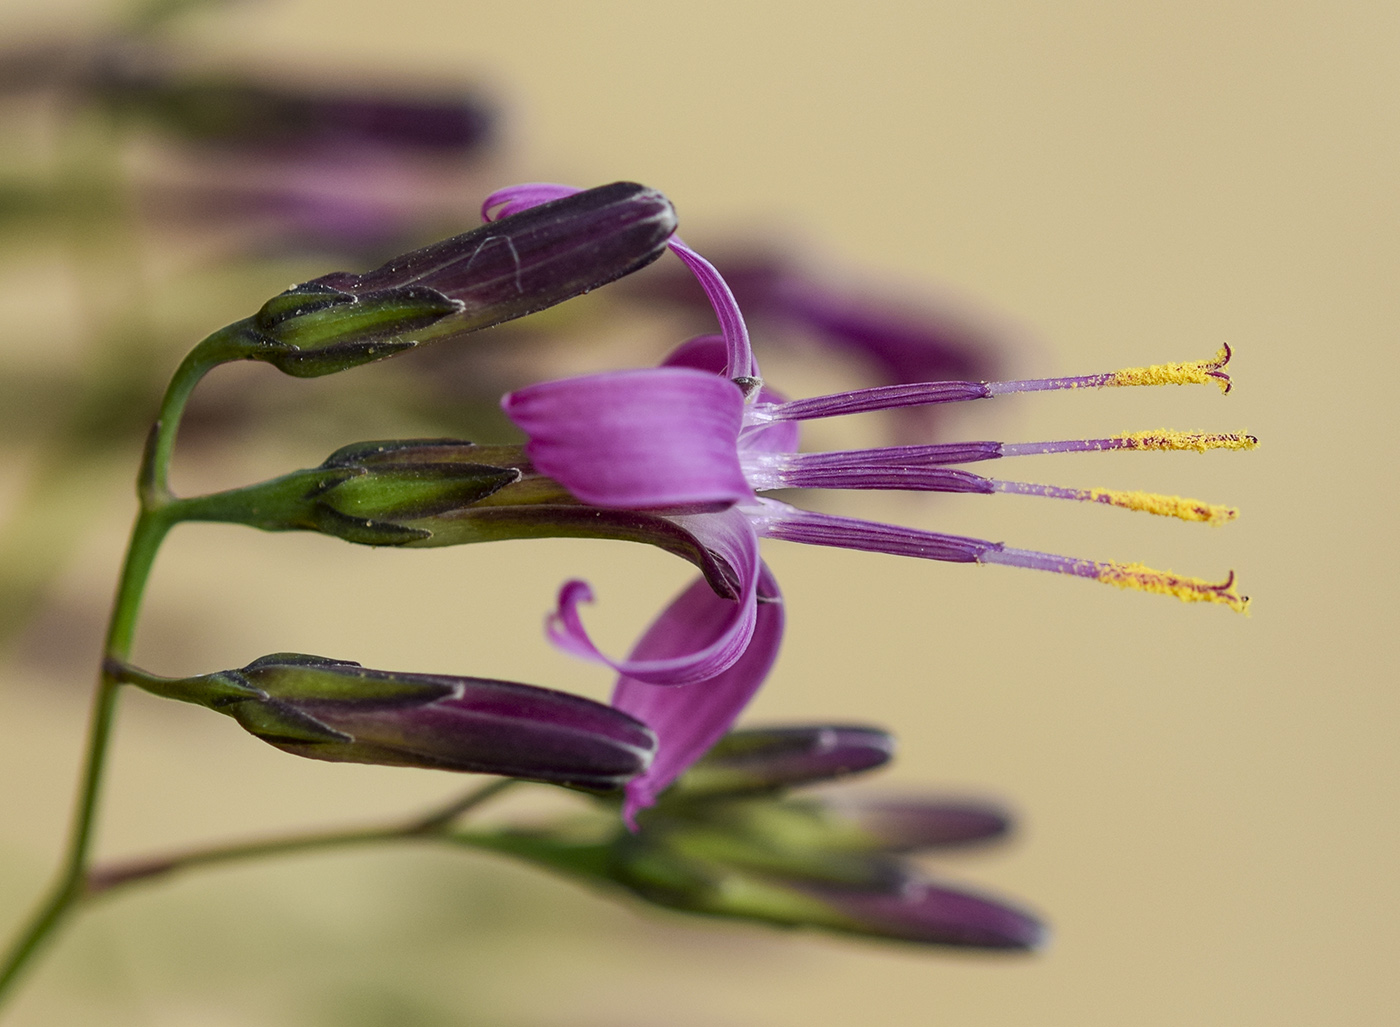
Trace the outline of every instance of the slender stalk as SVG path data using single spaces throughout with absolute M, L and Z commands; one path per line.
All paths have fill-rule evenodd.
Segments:
M 181 416 L 195 385 L 212 367 L 232 357 L 230 343 L 236 344 L 236 334 L 227 328 L 203 341 L 181 364 L 168 387 L 146 454 L 137 485 L 141 508 L 134 525 L 110 617 L 104 656 L 121 660 L 129 658 L 145 588 L 159 548 L 175 520 L 169 508 L 174 499 L 168 488 L 168 468 Z M 0 1004 L 6 998 L 20 974 L 70 914 L 85 890 L 85 879 L 98 813 L 107 755 L 115 717 L 119 686 L 105 671 L 100 675 L 93 699 L 83 771 L 68 841 L 56 880 L 42 904 L 19 934 L 0 964 Z
M 21 971 L 66 918 L 84 891 L 84 877 L 94 831 L 110 738 L 115 716 L 119 686 L 105 671 L 98 681 L 91 711 L 84 769 L 66 851 L 58 877 L 49 894 L 0 965 L 0 1002 L 4 998 Z M 129 655 L 141 598 L 157 551 L 171 523 L 160 511 L 153 513 L 143 511 L 136 521 L 116 597 L 107 638 L 107 653 L 120 657 Z
M 424 835 L 442 832 L 467 813 L 519 783 L 518 779 L 510 778 L 501 778 L 472 790 L 438 810 L 411 822 L 409 826 L 409 833 Z
M 152 429 L 138 479 L 138 492 L 144 509 L 153 510 L 172 502 L 175 498 L 169 487 L 169 469 L 180 420 L 190 396 L 197 385 L 208 372 L 221 364 L 240 359 L 246 359 L 252 350 L 242 333 L 243 323 L 239 322 L 223 328 L 207 337 L 186 356 L 174 374 L 162 401 L 159 417 Z
M 441 839 L 461 816 L 518 783 L 515 779 L 506 778 L 490 782 L 472 790 L 439 809 L 408 821 L 368 827 L 294 834 L 193 850 L 165 856 L 151 857 L 93 868 L 87 877 L 83 900 L 94 899 L 122 887 L 185 870 L 250 860 L 266 856 L 344 847 L 379 842 Z

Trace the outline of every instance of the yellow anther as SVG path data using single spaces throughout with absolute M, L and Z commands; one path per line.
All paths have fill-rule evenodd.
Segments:
M 1160 385 L 1175 384 L 1203 384 L 1213 381 L 1226 393 L 1230 388 L 1230 379 L 1223 369 L 1230 359 L 1229 346 L 1223 346 L 1212 360 L 1190 362 L 1157 364 L 1144 367 L 1129 368 L 1113 372 L 1104 384 L 1113 387 Z
M 1258 447 L 1258 438 L 1246 433 L 1195 433 L 1161 429 L 1115 436 L 1114 441 L 1121 442 L 1126 449 L 1150 450 L 1190 450 L 1203 453 L 1212 449 L 1251 450 Z
M 1249 606 L 1249 599 L 1238 594 L 1234 589 L 1235 577 L 1233 570 L 1223 583 L 1213 583 L 1198 579 L 1155 570 L 1142 564 L 1124 564 L 1110 563 L 1102 566 L 1097 575 L 1099 581 L 1122 588 L 1175 596 L 1185 602 L 1210 602 L 1225 605 L 1237 612 L 1246 613 Z
M 1238 509 L 1182 497 L 1139 491 L 1124 491 L 1096 488 L 1089 490 L 1088 498 L 1092 501 L 1143 512 L 1218 525 L 1234 520 L 1238 517 Z

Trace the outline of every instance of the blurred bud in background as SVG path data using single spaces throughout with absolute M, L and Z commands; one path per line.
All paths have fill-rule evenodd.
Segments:
M 263 657 L 241 669 L 183 679 L 159 678 L 111 660 L 107 670 L 115 679 L 163 696 L 206 706 L 232 717 L 252 734 L 286 752 L 314 759 L 494 774 L 595 790 L 615 790 L 648 767 L 656 747 L 651 730 L 626 714 L 579 696 L 511 682 L 478 678 L 371 670 L 356 663 L 286 653 Z
M 665 795 L 670 802 L 777 791 L 803 784 L 829 781 L 882 766 L 894 756 L 894 737 L 881 729 L 861 726 L 823 725 L 757 728 L 729 733 L 672 785 Z
M 610 812 L 589 826 L 576 822 L 545 830 L 461 834 L 460 842 L 510 852 L 584 881 L 625 890 L 650 903 L 682 911 L 796 927 L 809 927 L 923 944 L 995 950 L 1030 950 L 1043 944 L 1046 930 L 1036 917 L 1012 903 L 930 878 L 910 857 L 1003 840 L 1011 825 L 1006 811 L 985 802 L 929 796 L 881 797 L 837 792 L 807 797 L 787 795 L 787 786 L 827 782 L 884 764 L 894 745 L 888 733 L 875 728 L 833 725 L 750 729 L 732 732 L 638 818 L 635 833 L 618 825 Z

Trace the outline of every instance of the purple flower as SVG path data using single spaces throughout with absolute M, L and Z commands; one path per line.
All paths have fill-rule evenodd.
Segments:
M 996 377 L 1009 333 L 986 316 L 945 297 L 912 304 L 906 296 L 861 286 L 853 269 L 832 269 L 824 272 L 776 248 L 728 246 L 715 260 L 748 318 L 775 330 L 764 340 L 771 344 L 807 343 L 849 356 L 866 365 L 875 384 Z M 636 282 L 635 291 L 648 300 L 698 307 L 707 301 L 680 268 Z M 899 413 L 898 435 L 916 440 L 926 438 L 937 422 L 936 408 L 904 408 Z
M 998 542 L 925 531 L 803 510 L 760 494 L 782 488 L 889 489 L 986 493 L 1007 492 L 1101 503 L 1217 524 L 1234 518 L 1232 509 L 1178 497 L 1105 489 L 1073 489 L 985 477 L 950 466 L 1004 456 L 1091 450 L 1251 448 L 1252 436 L 1155 432 L 1109 438 L 1021 444 L 991 442 L 893 447 L 806 455 L 798 451 L 798 421 L 839 415 L 983 399 L 1010 393 L 1095 387 L 1214 382 L 1228 392 L 1227 348 L 1212 360 L 1132 369 L 1088 376 L 993 383 L 954 381 L 891 385 L 793 401 L 763 387 L 738 306 L 713 267 L 672 237 L 670 245 L 697 274 L 717 312 L 723 335 L 693 338 L 657 368 L 618 371 L 536 384 L 506 396 L 502 407 L 529 438 L 526 450 L 536 470 L 555 479 L 585 504 L 605 509 L 647 512 L 679 523 L 733 573 L 736 596 L 720 598 L 698 581 L 665 611 L 626 660 L 609 657 L 593 645 L 577 609 L 593 595 L 583 581 L 566 582 L 547 629 L 559 647 L 620 671 L 614 703 L 648 722 L 660 737 L 660 754 L 649 772 L 629 785 L 628 817 L 643 807 L 732 724 L 773 663 L 782 631 L 781 595 L 758 554 L 759 537 L 964 563 L 993 563 L 1056 572 L 1243 610 L 1248 602 L 1233 590 L 1233 576 L 1217 584 L 1133 565 L 1078 559 L 1006 546 Z M 573 191 L 565 187 L 534 185 L 497 192 L 485 207 L 510 214 Z

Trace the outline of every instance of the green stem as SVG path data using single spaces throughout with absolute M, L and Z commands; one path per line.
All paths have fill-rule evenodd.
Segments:
M 237 325 L 204 339 L 182 362 L 169 385 L 149 443 L 138 482 L 141 509 L 133 529 L 110 618 L 104 656 L 123 661 L 129 658 L 145 588 L 160 545 L 176 519 L 169 508 L 175 500 L 168 487 L 169 463 L 182 414 L 193 388 L 212 367 L 243 354 Z M 0 962 L 0 1002 L 4 1001 L 22 971 L 67 918 L 85 891 L 85 880 L 99 806 L 106 761 L 116 710 L 119 684 L 104 670 L 97 684 L 90 717 L 84 769 L 67 845 L 58 876 L 48 895 Z
M 138 490 L 144 510 L 154 510 L 173 502 L 175 498 L 169 487 L 169 470 L 180 420 L 192 391 L 208 372 L 221 364 L 249 357 L 257 348 L 249 343 L 244 332 L 244 322 L 238 322 L 213 333 L 196 346 L 184 359 L 174 374 L 163 398 L 158 419 L 152 429 L 138 480 Z
M 119 686 L 105 671 L 98 681 L 90 717 L 85 766 L 65 856 L 58 877 L 49 894 L 0 965 L 0 1002 L 4 998 L 19 974 L 69 914 L 84 889 L 84 878 L 93 836 Z M 108 633 L 107 652 L 120 658 L 129 655 L 142 593 L 158 549 L 171 524 L 163 513 L 142 511 L 136 521 L 116 597 Z
M 439 809 L 407 822 L 361 828 L 294 834 L 242 843 L 214 847 L 96 867 L 87 876 L 84 899 L 92 899 L 122 887 L 188 869 L 245 861 L 268 856 L 391 841 L 440 840 L 460 817 L 517 783 L 516 779 L 504 778 L 480 786 Z

